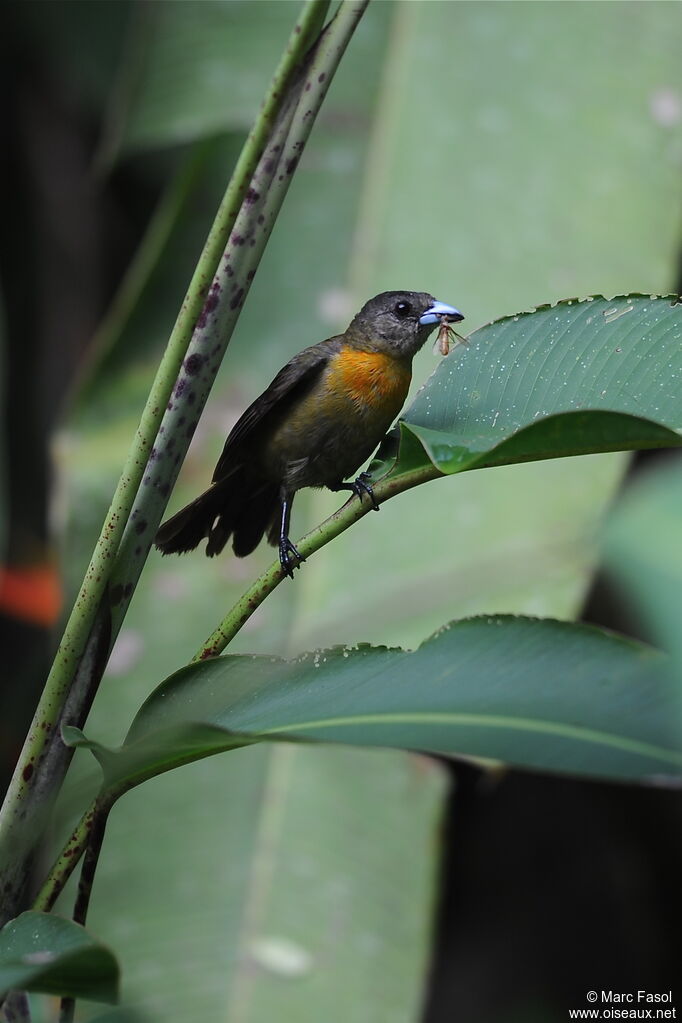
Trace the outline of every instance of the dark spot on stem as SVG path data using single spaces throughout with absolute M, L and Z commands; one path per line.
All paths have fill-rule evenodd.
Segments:
M 252 204 L 256 202 L 260 197 L 260 193 L 253 188 L 249 188 L 245 195 L 245 199 L 248 204 Z
M 32 763 L 28 763 L 24 768 L 22 772 L 22 777 L 25 782 L 28 782 L 32 776 L 34 772 L 34 767 Z
M 232 300 L 230 304 L 230 309 L 234 310 L 238 308 L 242 301 L 244 293 L 244 289 L 240 288 L 236 295 Z
M 219 301 L 220 289 L 219 283 L 215 282 L 212 286 L 211 291 L 204 304 L 200 315 L 197 321 L 197 327 L 203 329 L 206 325 L 208 317 L 215 309 Z
M 183 377 L 178 380 L 174 393 L 176 397 L 181 397 L 185 391 L 187 386 L 187 379 Z
M 141 519 L 135 523 L 135 531 L 139 536 L 146 531 L 148 524 L 146 519 Z
M 194 376 L 201 368 L 204 362 L 204 357 L 198 353 L 194 353 L 186 358 L 184 365 L 185 370 L 190 376 Z
M 323 72 L 318 76 L 318 83 L 320 83 L 320 84 L 324 82 L 326 78 L 326 74 L 327 73 Z
M 123 597 L 123 587 L 121 584 L 117 584 L 111 589 L 110 600 L 112 606 L 117 606 L 121 601 Z
M 290 175 L 292 174 L 296 167 L 298 162 L 298 157 L 293 157 L 287 161 L 286 166 L 286 173 Z
M 230 240 L 233 245 L 238 246 L 243 245 L 244 241 L 244 237 L 238 233 L 234 232 L 232 235 Z

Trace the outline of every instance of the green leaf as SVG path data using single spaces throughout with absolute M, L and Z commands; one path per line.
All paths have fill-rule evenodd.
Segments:
M 682 305 L 673 298 L 629 296 L 609 300 L 599 297 L 581 301 L 571 300 L 495 321 L 472 333 L 466 346 L 462 345 L 443 360 L 406 413 L 402 424 L 403 442 L 393 474 L 410 471 L 431 460 L 440 472 L 451 474 L 474 468 L 579 454 L 682 445 L 682 406 L 679 400 L 679 382 L 682 378 Z M 390 443 L 383 448 L 386 456 L 390 455 Z
M 156 771 L 194 759 L 264 738 L 384 746 L 491 758 L 522 766 L 604 777 L 637 778 L 680 772 L 682 760 L 675 743 L 670 713 L 674 698 L 666 678 L 664 658 L 651 649 L 584 625 L 499 616 L 461 621 L 444 628 L 414 652 L 365 646 L 352 650 L 337 647 L 288 661 L 276 658 L 226 656 L 191 665 L 172 676 L 156 690 L 140 710 L 120 751 L 107 750 L 69 730 L 69 739 L 94 749 L 103 767 L 106 787 L 134 785 Z
M 673 657 L 678 685 L 678 714 L 682 706 L 679 687 L 682 683 L 682 552 L 680 542 L 682 531 L 682 472 L 678 463 L 649 474 L 627 493 L 616 509 L 606 528 L 606 552 L 609 565 L 631 595 L 652 634 Z
M 82 998 L 103 1002 L 114 1002 L 118 999 L 119 967 L 112 952 L 96 940 L 81 926 L 53 915 L 28 911 L 6 924 L 0 933 L 0 998 L 12 989 L 16 989 Z

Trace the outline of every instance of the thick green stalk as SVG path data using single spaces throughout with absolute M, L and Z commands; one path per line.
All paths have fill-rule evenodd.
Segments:
M 198 322 L 178 382 L 163 419 L 150 461 L 123 539 L 112 578 L 111 625 L 113 640 L 123 619 L 182 462 L 272 230 L 316 118 L 334 74 L 368 0 L 344 1 L 315 45 L 291 99 L 292 106 L 283 110 L 277 127 L 261 159 L 210 288 L 204 310 Z
M 262 157 L 257 166 L 210 288 L 204 283 L 204 304 L 162 421 L 119 551 L 107 594 L 108 644 L 112 641 L 122 621 L 179 468 L 268 239 L 316 117 L 344 51 L 369 0 L 344 0 L 291 84 Z M 46 884 L 53 895 L 65 880 L 63 855 Z M 78 835 L 79 855 L 84 834 L 82 829 Z M 64 719 L 78 724 L 77 718 Z
M 253 175 L 283 102 L 285 91 L 297 70 L 313 35 L 318 31 L 328 6 L 327 0 L 309 0 L 292 34 L 254 128 L 246 142 L 231 181 L 219 209 L 172 332 L 133 441 L 100 536 L 57 653 L 0 814 L 0 888 L 4 894 L 0 925 L 19 910 L 28 875 L 31 852 L 41 836 L 45 819 L 67 768 L 71 753 L 62 745 L 58 727 L 75 674 L 84 659 L 92 662 L 87 674 L 97 681 L 110 647 L 101 634 L 107 631 L 106 613 L 98 641 L 87 646 L 108 585 L 113 565 L 158 430 L 162 413 L 169 401 L 195 325 L 205 304 L 209 286 Z M 93 685 L 84 685 L 78 699 L 72 699 L 70 720 L 80 721 L 93 695 Z

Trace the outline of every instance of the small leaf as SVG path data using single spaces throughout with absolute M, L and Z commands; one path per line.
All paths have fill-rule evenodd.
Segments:
M 440 472 L 448 474 L 486 466 L 607 451 L 682 445 L 682 406 L 679 400 L 679 382 L 682 377 L 682 305 L 669 298 L 654 298 L 636 295 L 608 300 L 603 298 L 567 301 L 495 321 L 473 332 L 467 342 L 442 361 L 404 416 L 398 461 L 391 474 L 410 471 L 431 461 Z M 394 458 L 395 437 L 380 450 L 378 459 Z
M 83 927 L 54 915 L 28 911 L 7 923 L 0 933 L 0 997 L 4 997 L 9 990 L 16 989 L 88 999 L 103 1002 L 116 1002 L 118 997 L 119 967 L 111 951 L 93 938 Z
M 590 627 L 554 621 L 497 616 L 460 621 L 443 629 L 414 652 L 365 646 L 354 649 L 332 648 L 288 661 L 276 658 L 227 656 L 193 664 L 173 675 L 154 692 L 140 710 L 120 751 L 94 747 L 105 772 L 105 786 L 130 786 L 155 773 L 210 754 L 262 739 L 303 740 L 399 748 L 491 758 L 527 767 L 614 778 L 641 778 L 682 772 L 682 755 L 677 750 L 671 712 L 675 698 L 665 674 L 666 659 L 651 649 Z

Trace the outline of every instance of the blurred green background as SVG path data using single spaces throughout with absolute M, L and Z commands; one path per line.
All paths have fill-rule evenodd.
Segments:
M 670 796 L 514 774 L 496 778 L 460 767 L 446 828 L 439 828 L 452 769 L 403 754 L 266 748 L 239 751 L 157 779 L 128 796 L 112 815 L 92 908 L 90 927 L 117 949 L 123 962 L 125 1001 L 149 1021 L 212 1020 L 390 1021 L 467 1019 L 474 1023 L 561 1020 L 602 977 L 589 972 L 590 955 L 607 944 L 612 975 L 664 981 L 670 924 L 652 878 L 667 876 L 650 833 L 679 825 L 679 808 Z M 424 289 L 463 310 L 467 330 L 497 316 L 574 295 L 666 292 L 675 288 L 682 233 L 682 9 L 669 3 L 373 2 L 341 65 L 294 181 L 170 504 L 174 510 L 205 485 L 231 424 L 292 353 L 339 330 L 366 299 L 386 288 Z M 2 245 L 2 290 L 5 309 L 5 492 L 2 508 L 6 564 L 49 563 L 56 544 L 68 605 L 82 577 L 154 370 L 228 176 L 300 6 L 292 2 L 65 2 L 9 4 L 1 70 L 8 87 L 8 237 Z M 448 619 L 486 612 L 578 616 L 597 567 L 596 533 L 626 469 L 625 456 L 611 455 L 516 466 L 441 480 L 402 496 L 337 539 L 267 601 L 235 641 L 235 651 L 286 654 L 323 645 L 367 641 L 413 647 Z M 151 557 L 91 716 L 88 731 L 105 742 L 118 743 L 140 702 L 163 677 L 188 660 L 251 579 L 273 559 L 263 548 L 247 560 Z M 33 622 L 6 616 L 2 628 L 29 706 L 54 638 Z M 96 778 L 86 756 L 77 755 L 54 836 L 67 829 Z M 339 505 L 337 496 L 317 492 L 298 495 L 292 534 L 300 535 Z M 8 759 L 22 737 L 15 687 L 3 702 Z M 570 814 L 588 822 L 595 860 L 586 863 Z M 439 359 L 428 345 L 415 362 L 415 389 Z M 441 911 L 431 984 L 427 983 L 438 891 Z M 451 850 L 437 887 L 440 834 Z

